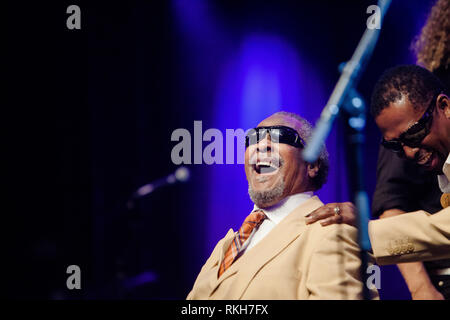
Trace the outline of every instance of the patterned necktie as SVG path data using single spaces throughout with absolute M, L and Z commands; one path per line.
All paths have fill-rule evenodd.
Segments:
M 224 256 L 224 258 L 219 269 L 219 277 L 223 274 L 228 267 L 232 265 L 236 258 L 242 250 L 242 246 L 249 237 L 254 229 L 258 227 L 265 220 L 266 216 L 261 209 L 253 212 L 247 217 L 237 233 L 235 233 L 234 239 L 231 243 Z
M 440 200 L 441 204 L 443 208 L 446 208 L 450 206 L 450 193 L 443 193 Z

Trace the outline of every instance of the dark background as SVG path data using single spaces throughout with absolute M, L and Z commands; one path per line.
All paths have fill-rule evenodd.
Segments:
M 139 203 L 135 212 L 126 211 L 125 203 L 134 190 L 144 184 L 173 172 L 176 168 L 169 157 L 174 144 L 169 139 L 176 127 L 192 130 L 194 120 L 203 120 L 205 128 L 216 127 L 218 114 L 217 91 L 221 84 L 219 71 L 236 52 L 236 48 L 247 32 L 273 35 L 282 38 L 301 53 L 304 65 L 314 66 L 323 94 L 319 97 L 309 96 L 309 120 L 314 123 L 339 76 L 337 65 L 349 59 L 365 28 L 366 9 L 373 1 L 131 1 L 127 2 L 43 1 L 8 5 L 8 38 L 6 68 L 8 103 L 4 105 L 7 143 L 5 175 L 6 195 L 3 209 L 7 251 L 6 296 L 15 299 L 184 299 L 216 241 L 224 235 L 222 231 L 239 225 L 222 225 L 218 232 L 208 232 L 216 220 L 207 202 L 221 192 L 215 184 L 233 187 L 220 179 L 211 185 L 211 177 L 217 177 L 212 166 L 190 165 L 192 177 L 188 183 L 161 189 Z M 402 1 L 392 3 L 372 59 L 357 88 L 368 101 L 374 82 L 383 70 L 397 64 L 415 62 L 409 46 L 423 24 L 433 1 Z M 369 195 L 374 191 L 376 160 L 380 136 L 371 118 L 368 118 L 365 162 Z M 409 299 L 409 293 L 396 267 L 384 267 L 380 296 L 384 299 Z M 69 291 L 66 287 L 66 267 L 72 264 L 79 265 L 82 271 L 82 289 Z M 73 3 L 81 7 L 81 30 L 68 30 L 66 8 Z M 345 142 L 339 141 L 330 149 L 345 157 Z M 348 193 L 337 197 L 326 191 L 325 200 L 349 201 Z M 332 181 L 332 190 L 348 189 L 348 182 Z M 340 140 L 343 136 L 344 120 L 340 119 L 334 129 Z M 225 118 L 221 123 L 232 129 L 237 127 Z M 243 212 L 232 222 L 236 224 L 247 214 Z M 129 283 L 138 274 L 137 286 Z M 230 114 L 239 106 L 229 105 Z

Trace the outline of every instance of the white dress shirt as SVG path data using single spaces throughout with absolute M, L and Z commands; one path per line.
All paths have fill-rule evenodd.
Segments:
M 443 166 L 443 175 L 439 175 L 438 178 L 439 186 L 442 192 L 446 193 L 450 193 L 450 153 L 446 161 Z
M 243 250 L 247 251 L 253 247 L 260 241 L 279 223 L 287 216 L 297 207 L 304 202 L 313 196 L 313 192 L 305 192 L 303 193 L 296 194 L 287 197 L 275 205 L 264 209 L 259 209 L 255 204 L 252 212 L 256 210 L 261 210 L 265 213 L 267 217 L 255 232 L 254 230 L 251 235 L 243 245 Z

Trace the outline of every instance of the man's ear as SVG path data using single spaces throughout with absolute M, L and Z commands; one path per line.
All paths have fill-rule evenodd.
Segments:
M 450 119 L 450 99 L 447 95 L 443 94 L 442 94 L 438 96 L 437 103 L 439 109 L 442 109 L 446 118 L 449 119 Z
M 309 178 L 311 179 L 316 177 L 318 173 L 320 166 L 318 161 L 317 161 L 313 163 L 307 163 L 307 170 Z

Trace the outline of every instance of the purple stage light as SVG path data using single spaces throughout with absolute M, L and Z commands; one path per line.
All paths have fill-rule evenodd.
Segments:
M 224 131 L 228 128 L 242 128 L 246 130 L 255 126 L 266 117 L 280 110 L 298 113 L 314 124 L 326 100 L 327 94 L 322 88 L 320 79 L 321 75 L 316 71 L 312 60 L 302 60 L 298 50 L 278 35 L 257 34 L 248 34 L 234 55 L 224 64 L 217 89 L 215 108 L 215 120 L 211 126 Z M 215 165 L 207 170 L 211 170 L 208 218 L 207 252 L 212 250 L 213 245 L 232 227 L 236 230 L 253 207 L 248 195 L 248 188 L 243 165 L 234 165 Z M 347 191 L 338 186 L 346 185 L 346 171 L 342 167 L 338 171 L 332 166 L 327 185 L 318 193 L 323 201 L 334 202 L 347 198 Z M 336 147 L 336 134 L 330 136 L 327 145 L 332 160 L 336 161 L 341 156 Z

